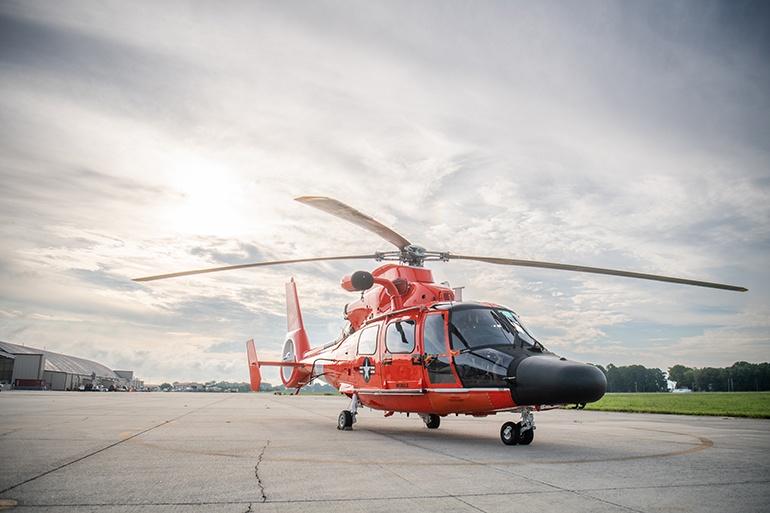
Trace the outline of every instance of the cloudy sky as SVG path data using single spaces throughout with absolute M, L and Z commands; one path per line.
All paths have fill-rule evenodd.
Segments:
M 248 379 L 244 342 L 253 337 L 263 358 L 278 357 L 285 331 L 284 282 L 295 276 L 312 344 L 334 339 L 343 325 L 342 307 L 353 298 L 339 287 L 339 277 L 357 269 L 374 270 L 376 262 L 334 262 L 248 270 L 140 284 L 131 277 L 264 260 L 369 253 L 393 248 L 375 235 L 292 200 L 301 195 L 329 195 L 360 209 L 430 250 L 609 267 L 747 286 L 750 292 L 738 293 L 618 278 L 460 262 L 432 264 L 435 280 L 465 287 L 465 298 L 498 302 L 513 308 L 547 348 L 567 357 L 605 365 L 718 366 L 770 360 L 770 9 L 764 1 L 531 2 L 401 1 L 52 2 L 2 0 L 0 12 L 0 340 L 91 358 L 116 369 L 132 369 L 145 381 Z

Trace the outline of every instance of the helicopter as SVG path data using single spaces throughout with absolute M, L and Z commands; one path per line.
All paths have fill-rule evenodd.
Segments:
M 502 413 L 520 414 L 520 422 L 507 421 L 500 428 L 500 438 L 505 445 L 531 445 L 535 430 L 534 412 L 571 406 L 581 408 L 602 398 L 608 385 L 604 373 L 596 366 L 566 359 L 550 351 L 527 331 L 518 315 L 512 309 L 490 302 L 470 302 L 462 300 L 462 289 L 436 283 L 430 270 L 423 265 L 428 261 L 470 260 L 484 263 L 582 272 L 744 292 L 744 287 L 635 272 L 567 264 L 494 257 L 461 255 L 426 250 L 364 213 L 336 199 L 323 196 L 301 196 L 294 200 L 364 228 L 395 246 L 397 250 L 369 254 L 268 261 L 172 273 L 138 278 L 133 281 L 148 281 L 247 268 L 318 261 L 371 259 L 384 263 L 371 272 L 359 270 L 341 278 L 342 289 L 360 296 L 344 306 L 345 327 L 334 341 L 312 348 L 303 321 L 295 280 L 286 283 L 287 329 L 280 361 L 260 361 L 252 338 L 246 344 L 251 389 L 259 392 L 262 366 L 278 366 L 284 387 L 298 390 L 320 378 L 350 399 L 349 406 L 338 414 L 337 429 L 351 430 L 361 407 L 384 411 L 386 418 L 396 413 L 417 414 L 429 429 L 438 429 L 442 418 L 452 414 L 480 417 Z

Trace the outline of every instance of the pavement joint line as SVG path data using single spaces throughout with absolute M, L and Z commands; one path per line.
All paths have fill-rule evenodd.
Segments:
M 480 508 L 464 500 L 462 500 L 461 496 L 451 495 L 450 496 L 450 497 L 465 505 L 483 513 L 488 513 L 487 511 Z
M 624 509 L 625 510 L 636 513 L 645 513 L 644 510 L 641 510 L 633 508 L 614 502 L 589 495 L 576 490 L 573 490 L 571 493 L 580 497 L 593 501 L 605 504 Z
M 265 504 L 297 504 L 367 502 L 428 500 L 452 498 L 464 502 L 459 498 L 473 498 L 495 496 L 502 496 L 543 495 L 559 493 L 565 493 L 565 491 L 528 491 L 524 492 L 474 493 L 458 494 L 439 494 L 427 495 L 351 497 L 307 498 L 268 500 Z M 28 504 L 24 506 L 36 508 L 56 506 L 61 507 L 104 507 L 127 506 L 137 507 L 146 506 L 196 506 L 247 505 L 253 509 L 253 500 L 236 500 L 230 501 L 224 500 L 222 501 L 203 501 L 197 502 L 189 501 L 129 502 L 117 504 L 112 502 L 52 503 L 44 503 Z
M 213 405 L 231 399 L 228 397 L 223 399 L 189 411 L 172 419 L 164 421 L 156 425 L 122 439 L 68 462 L 62 464 L 54 468 L 27 479 L 4 489 L 0 490 L 0 494 L 2 494 L 55 472 L 96 455 L 146 433 L 192 414 Z
M 287 499 L 269 500 L 265 502 L 269 504 L 298 504 L 329 503 L 338 502 L 345 503 L 349 502 L 398 501 L 429 500 L 447 498 L 452 498 L 464 503 L 463 498 L 468 499 L 478 497 L 563 494 L 575 494 L 587 499 L 594 500 L 631 511 L 638 512 L 642 511 L 584 494 L 584 492 L 609 490 L 614 491 L 622 490 L 653 489 L 659 487 L 635 487 L 599 488 L 580 490 L 561 488 L 546 491 L 498 492 L 469 493 L 457 494 L 435 494 L 400 496 L 343 497 Z M 48 507 L 52 506 L 69 507 L 136 506 L 207 506 L 234 505 L 239 504 L 248 505 L 247 513 L 253 511 L 253 501 L 209 501 L 193 502 L 189 501 L 169 502 L 129 502 L 120 504 L 110 503 L 62 503 L 50 504 L 42 503 L 29 506 L 38 507 Z M 719 483 L 726 487 L 734 483 Z M 711 484 L 702 484 L 697 486 L 714 486 Z M 753 481 L 749 483 L 765 482 L 767 481 Z M 685 487 L 694 485 L 681 485 Z
M 756 480 L 749 480 L 726 482 L 694 483 L 670 484 L 635 486 L 613 487 L 606 487 L 586 488 L 580 491 L 587 492 L 606 491 L 660 489 L 690 488 L 701 487 L 712 487 L 725 486 L 730 487 L 738 485 L 765 484 L 770 485 L 770 479 L 760 479 Z

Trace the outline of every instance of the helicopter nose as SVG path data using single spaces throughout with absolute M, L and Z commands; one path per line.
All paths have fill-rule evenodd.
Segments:
M 515 377 L 515 387 L 511 389 L 513 398 L 517 405 L 546 405 L 577 404 L 597 401 L 604 395 L 607 385 L 606 377 L 602 371 L 596 367 L 587 364 L 575 362 L 552 356 L 532 356 L 521 361 L 516 370 Z

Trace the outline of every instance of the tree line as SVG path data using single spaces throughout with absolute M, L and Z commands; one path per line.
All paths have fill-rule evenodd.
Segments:
M 607 393 L 657 392 L 668 392 L 668 380 L 674 382 L 676 388 L 687 388 L 694 391 L 770 391 L 770 363 L 755 364 L 746 362 L 737 362 L 730 367 L 724 368 L 707 367 L 703 368 L 686 367 L 680 364 L 669 367 L 667 376 L 658 368 L 649 369 L 641 365 L 617 366 L 609 364 L 606 369 L 598 364 L 597 367 L 604 372 L 608 382 Z
M 753 364 L 741 360 L 727 368 L 691 368 L 680 365 L 675 365 L 669 369 L 669 380 L 677 382 L 677 388 L 689 388 L 695 391 L 770 391 L 770 363 Z

